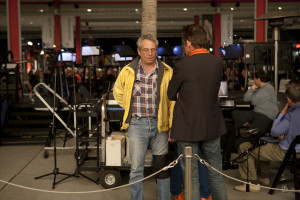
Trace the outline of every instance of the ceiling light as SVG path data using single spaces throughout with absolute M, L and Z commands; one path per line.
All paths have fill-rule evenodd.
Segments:
M 54 43 L 53 47 L 56 48 L 56 45 Z
M 282 7 L 280 6 L 279 5 L 278 10 L 282 10 Z
M 136 21 L 137 25 L 139 22 L 140 21 Z
M 87 9 L 87 12 L 91 12 L 93 10 L 91 9 Z
M 138 12 L 140 10 L 136 8 L 135 11 L 136 12 Z
M 39 12 L 43 13 L 45 11 L 42 9 L 40 9 Z
M 187 8 L 183 8 L 183 11 L 188 11 L 188 9 Z
M 31 21 L 28 23 L 32 25 L 34 23 Z
M 229 9 L 232 11 L 235 9 L 232 7 Z
M 40 55 L 44 55 L 44 51 L 43 49 L 40 53 Z
M 33 44 L 30 40 L 29 42 L 28 40 L 27 45 L 32 46 Z

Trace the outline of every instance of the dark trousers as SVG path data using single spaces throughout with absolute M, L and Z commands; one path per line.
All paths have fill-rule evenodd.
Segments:
M 221 137 L 221 147 L 223 151 L 223 155 L 222 156 L 223 162 L 226 161 L 230 161 L 232 151 L 238 153 L 235 150 L 234 144 L 236 136 L 236 130 L 233 124 L 226 124 L 227 132 L 227 133 L 222 136 Z
M 258 129 L 260 133 L 256 135 L 251 136 L 247 138 L 240 137 L 236 138 L 235 143 L 235 147 L 237 151 L 238 149 L 240 144 L 244 142 L 250 142 L 258 140 L 259 138 L 263 136 L 268 132 L 270 127 L 271 127 L 273 120 L 268 117 L 265 115 L 254 111 L 234 110 L 232 113 L 232 117 L 237 128 L 241 128 L 244 124 L 248 122 L 250 128 L 254 128 Z

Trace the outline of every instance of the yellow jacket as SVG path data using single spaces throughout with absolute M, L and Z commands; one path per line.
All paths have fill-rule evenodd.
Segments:
M 121 71 L 114 85 L 113 94 L 115 99 L 121 107 L 125 110 L 121 129 L 128 129 L 132 111 L 131 105 L 132 101 L 132 93 L 137 67 L 139 61 L 139 57 L 124 67 Z M 167 96 L 167 92 L 168 86 L 172 76 L 173 72 L 172 68 L 166 64 L 158 60 L 158 64 L 159 66 L 157 82 L 160 86 L 157 91 L 160 95 L 158 96 L 159 100 L 158 111 L 158 131 L 161 132 L 169 131 L 172 125 L 173 113 L 173 109 L 176 101 L 170 101 Z

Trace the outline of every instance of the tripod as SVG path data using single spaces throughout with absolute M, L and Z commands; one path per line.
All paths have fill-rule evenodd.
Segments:
M 57 76 L 59 72 L 58 66 L 53 66 L 55 67 L 54 72 L 54 86 L 53 105 L 53 111 L 51 129 L 51 133 L 53 138 L 54 152 L 54 167 L 53 172 L 42 175 L 34 178 L 37 179 L 51 175 L 54 175 L 53 183 L 52 185 L 52 189 L 55 189 L 55 185 L 72 176 L 74 175 L 59 172 L 59 168 L 57 166 L 57 160 L 56 143 L 56 139 L 55 134 L 56 136 L 55 118 L 54 112 L 56 111 L 56 103 L 55 105 L 56 97 L 55 95 L 56 91 L 56 86 Z M 67 176 L 58 181 L 56 181 L 56 176 L 60 174 L 60 175 L 64 175 Z M 59 51 L 57 55 L 56 56 L 56 60 L 58 56 L 60 52 Z

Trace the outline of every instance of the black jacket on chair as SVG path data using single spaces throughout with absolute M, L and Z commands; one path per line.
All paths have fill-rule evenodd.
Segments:
M 171 138 L 182 141 L 190 142 L 208 140 L 214 139 L 226 133 L 226 129 L 224 119 L 221 110 L 218 95 L 221 79 L 222 81 L 222 75 L 223 67 L 222 60 L 215 56 L 214 55 L 205 53 L 206 54 L 196 54 L 182 59 L 175 64 L 173 72 L 173 76 L 170 81 L 167 94 L 170 100 L 176 100 L 173 116 L 173 120 L 171 132 Z M 178 100 L 177 97 L 177 93 L 179 93 Z

